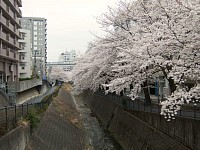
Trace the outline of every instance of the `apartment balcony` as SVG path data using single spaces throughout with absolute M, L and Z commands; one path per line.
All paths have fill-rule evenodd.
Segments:
M 21 43 L 25 43 L 27 42 L 23 39 L 19 39 L 18 42 Z
M 17 19 L 17 17 L 10 8 L 5 2 L 1 0 L 0 2 L 0 6 L 2 9 L 3 14 L 7 17 L 5 18 L 7 18 L 13 22 L 19 27 L 21 27 L 21 23 L 19 19 L 18 17 Z
M 14 53 L 8 49 L 9 50 L 1 48 L 0 49 L 0 57 L 1 57 L 12 60 L 17 61 L 19 61 L 19 54 L 18 53 Z
M 15 36 L 18 36 L 16 37 L 20 38 L 20 33 L 18 29 L 10 23 L 11 22 L 2 16 L 0 16 L 0 22 L 3 26 L 5 29 L 6 29 Z
M 20 19 L 22 16 L 22 12 L 19 7 L 20 7 L 15 0 L 8 0 L 6 1 L 7 5 L 9 5 L 14 12 L 16 12 L 17 15 Z
M 1 32 L 0 35 L 0 39 L 1 39 L 8 44 L 11 45 L 17 49 L 22 49 L 20 47 L 20 43 L 15 39 L 11 38 L 10 35 L 3 32 Z
M 20 0 L 16 0 L 18 4 L 19 7 L 22 7 L 22 1 Z

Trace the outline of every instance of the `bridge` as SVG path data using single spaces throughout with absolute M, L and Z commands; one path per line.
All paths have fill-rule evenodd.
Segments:
M 47 67 L 56 66 L 75 66 L 76 63 L 72 62 L 47 62 Z

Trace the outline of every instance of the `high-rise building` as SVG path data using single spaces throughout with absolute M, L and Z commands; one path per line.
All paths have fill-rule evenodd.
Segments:
M 19 28 L 21 28 L 21 23 L 19 18 L 23 17 L 20 8 L 21 6 L 22 8 L 22 4 L 21 0 L 0 0 L 0 81 L 5 82 L 19 81 L 18 80 L 18 69 L 19 55 L 18 50 L 22 48 L 18 41 L 20 38 Z
M 19 78 L 31 78 L 33 70 L 32 59 L 32 52 L 30 42 L 31 42 L 30 37 L 30 30 L 22 29 L 20 29 L 21 37 L 22 38 L 18 41 L 21 43 L 22 48 L 23 49 L 19 50 L 19 60 L 20 58 L 19 67 Z
M 70 50 L 72 51 L 66 51 L 60 54 L 59 58 L 59 62 L 67 65 L 63 65 L 64 72 L 65 71 L 71 71 L 73 69 L 75 62 L 75 58 L 76 60 L 77 55 L 75 50 Z
M 24 17 L 22 18 L 21 19 L 22 25 L 22 29 L 26 29 L 30 30 L 31 38 L 31 46 L 33 59 L 34 71 L 36 74 L 42 77 L 42 76 L 46 75 L 46 71 L 47 55 L 47 19 L 43 18 L 31 17 Z

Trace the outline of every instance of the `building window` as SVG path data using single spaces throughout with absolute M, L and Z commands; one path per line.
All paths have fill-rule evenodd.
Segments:
M 24 41 L 24 39 L 26 36 L 26 34 L 25 33 L 21 33 L 21 37 Z
M 34 21 L 34 25 L 37 25 L 37 23 L 38 22 Z

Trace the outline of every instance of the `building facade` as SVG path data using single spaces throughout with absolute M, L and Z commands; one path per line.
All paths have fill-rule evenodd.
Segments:
M 18 50 L 20 50 L 21 46 L 18 41 L 20 38 L 20 34 L 19 30 L 21 27 L 21 23 L 19 18 L 23 17 L 21 12 L 20 7 L 22 7 L 22 3 L 21 0 L 0 0 L 0 80 L 3 82 L 9 82 L 18 81 L 18 69 L 19 55 Z
M 20 58 L 19 67 L 19 78 L 31 78 L 33 70 L 32 59 L 32 51 L 31 46 L 30 42 L 31 44 L 30 30 L 22 29 L 20 29 L 21 37 L 21 39 L 19 41 L 21 44 L 22 49 L 20 50 L 19 51 L 19 60 Z
M 71 71 L 73 69 L 74 65 L 77 55 L 75 50 L 70 50 L 72 51 L 65 51 L 65 52 L 60 54 L 59 58 L 59 62 L 64 64 L 68 64 L 65 66 L 63 66 L 63 70 L 66 71 Z
M 24 29 L 30 30 L 31 40 L 32 58 L 33 63 L 34 67 L 33 70 L 37 75 L 41 76 L 41 77 L 46 75 L 46 71 L 47 55 L 47 19 L 43 18 L 31 17 L 23 17 L 22 19 L 21 17 L 22 27 Z

